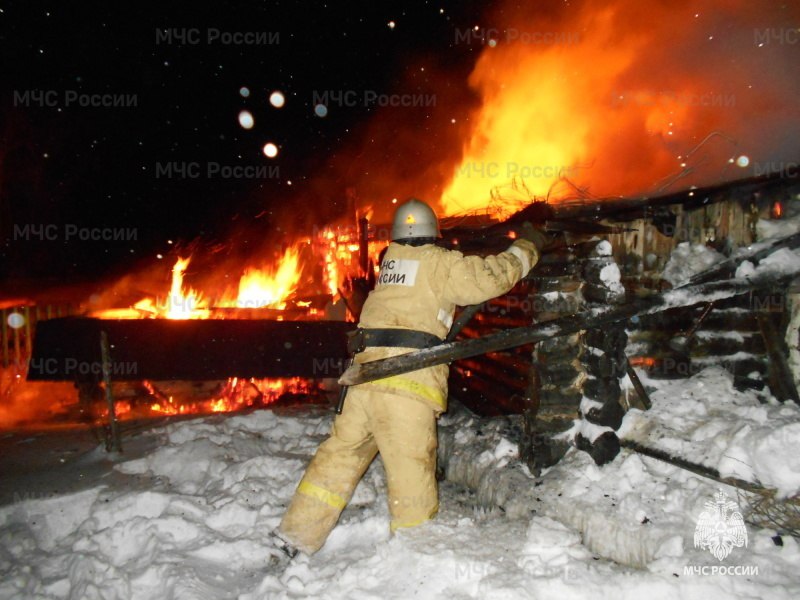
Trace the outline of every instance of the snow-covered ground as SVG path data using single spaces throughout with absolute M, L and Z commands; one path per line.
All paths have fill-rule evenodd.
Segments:
M 571 449 L 563 461 L 536 481 L 516 459 L 516 419 L 477 419 L 456 406 L 441 422 L 441 462 L 450 480 L 441 485 L 441 513 L 430 524 L 389 536 L 384 472 L 379 459 L 371 466 L 323 550 L 311 557 L 299 555 L 282 573 L 266 568 L 272 548 L 267 534 L 277 525 L 308 460 L 330 427 L 331 412 L 315 410 L 257 411 L 247 415 L 206 417 L 163 426 L 129 439 L 126 454 L 111 463 L 100 449 L 65 461 L 73 473 L 85 470 L 91 483 L 72 493 L 19 501 L 0 508 L 0 598 L 362 598 L 704 598 L 800 598 L 800 549 L 795 538 L 747 525 L 749 542 L 721 562 L 705 550 L 694 547 L 693 538 L 697 518 L 720 485 L 672 466 L 623 450 L 614 462 L 600 469 L 587 455 Z M 797 491 L 800 468 L 796 455 L 799 411 L 795 405 L 760 405 L 754 395 L 735 392 L 724 369 L 709 369 L 684 382 L 653 382 L 653 411 L 628 413 L 624 427 L 631 437 L 744 477 L 752 475 L 789 493 Z M 51 469 L 41 469 L 42 490 L 64 465 L 58 459 Z M 733 489 L 721 486 L 733 501 L 740 500 Z M 767 434 L 773 427 L 779 434 L 775 440 Z

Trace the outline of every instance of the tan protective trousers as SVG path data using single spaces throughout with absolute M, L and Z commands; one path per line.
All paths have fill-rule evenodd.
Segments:
M 301 481 L 279 527 L 279 534 L 303 552 L 313 553 L 321 548 L 350 498 L 357 484 L 376 455 L 380 451 L 387 477 L 391 530 L 419 525 L 433 517 L 438 509 L 438 493 L 435 475 L 437 438 L 435 411 L 424 402 L 372 390 L 367 385 L 351 388 L 348 392 L 343 412 L 335 419 L 330 437 L 320 445 Z

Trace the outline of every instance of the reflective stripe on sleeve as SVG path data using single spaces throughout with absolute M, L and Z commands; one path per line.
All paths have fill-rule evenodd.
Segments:
M 342 510 L 346 505 L 346 501 L 341 496 L 314 484 L 304 480 L 300 484 L 297 489 L 297 493 L 305 495 L 316 499 L 334 508 Z

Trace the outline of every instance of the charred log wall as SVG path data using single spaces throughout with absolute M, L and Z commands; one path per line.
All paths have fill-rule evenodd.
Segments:
M 488 416 L 495 416 L 503 414 L 519 414 L 530 408 L 530 389 L 532 369 L 531 359 L 532 345 L 527 345 L 500 352 L 493 352 L 481 357 L 458 361 L 452 364 L 449 383 L 450 391 L 476 413 Z M 532 299 L 533 283 L 524 279 L 505 296 L 491 300 L 483 304 L 470 322 L 465 326 L 460 335 L 462 339 L 476 338 L 501 329 L 531 324 L 535 308 Z

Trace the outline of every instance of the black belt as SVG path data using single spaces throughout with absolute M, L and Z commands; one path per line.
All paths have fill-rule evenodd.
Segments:
M 443 339 L 424 331 L 386 328 L 382 329 L 359 329 L 351 334 L 348 343 L 348 349 L 353 353 L 357 353 L 368 347 L 405 347 L 419 349 L 428 348 L 442 343 Z

